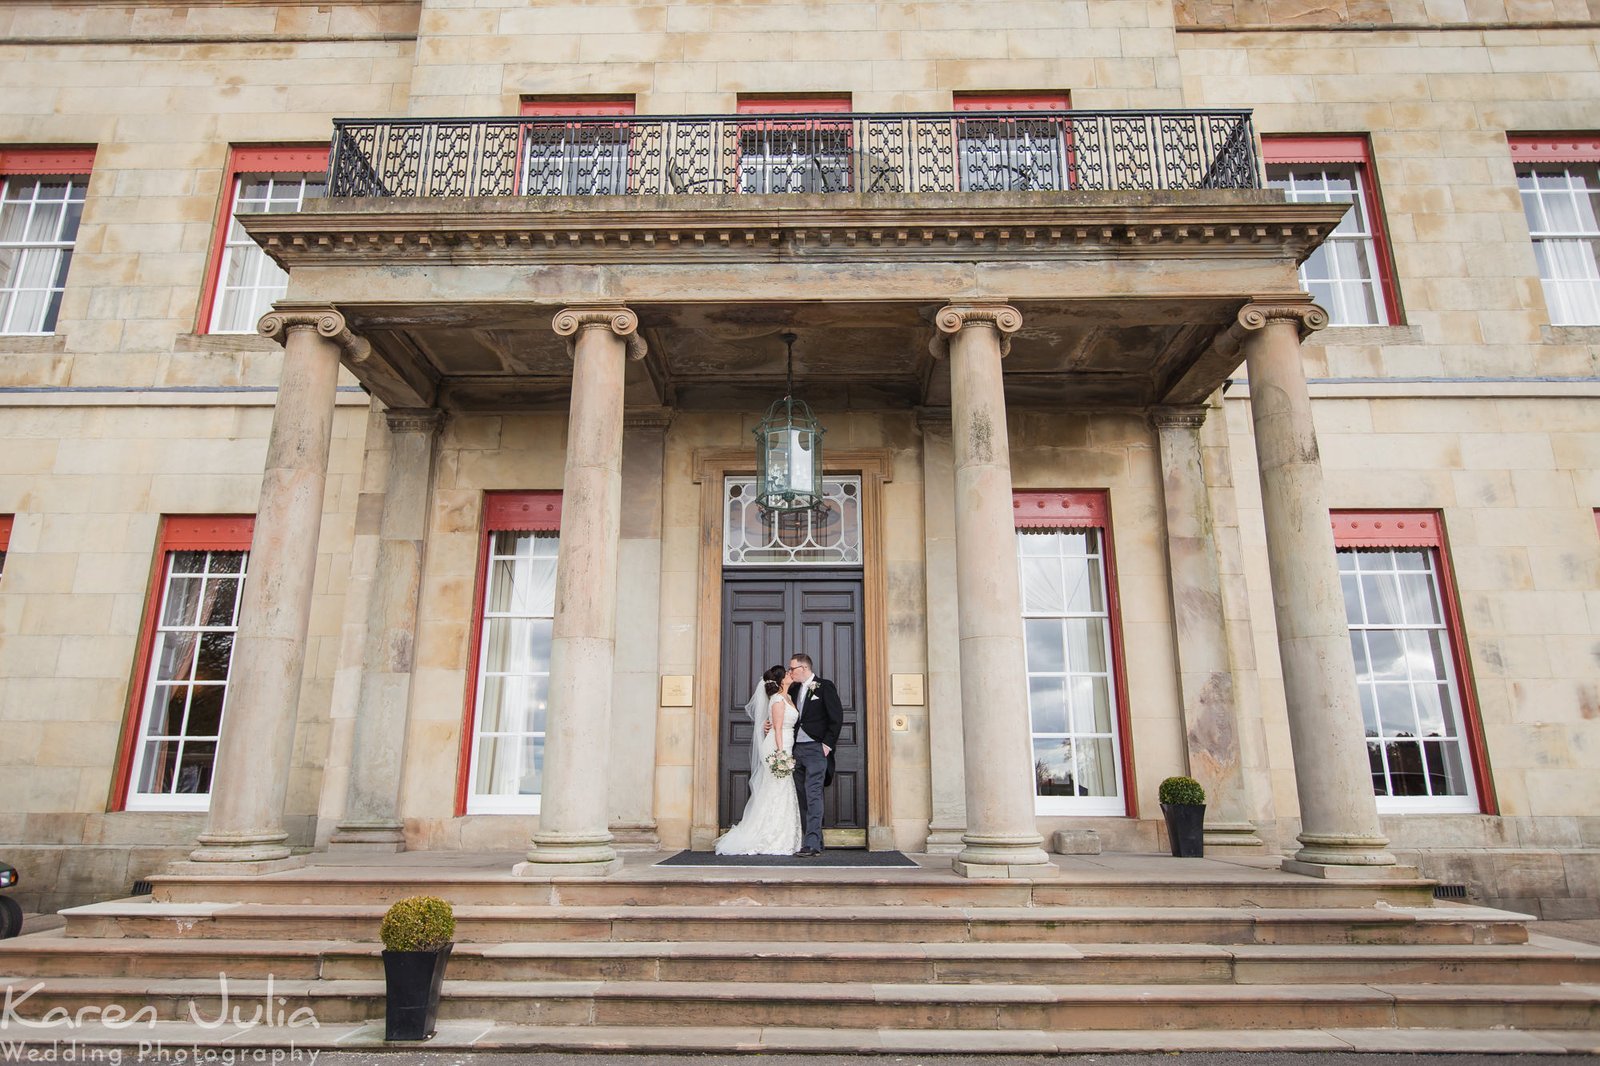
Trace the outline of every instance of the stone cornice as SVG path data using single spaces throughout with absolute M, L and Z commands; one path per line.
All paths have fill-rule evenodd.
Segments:
M 662 263 L 724 259 L 737 261 L 938 258 L 1078 258 L 1249 257 L 1304 258 L 1339 223 L 1338 205 L 1280 202 L 1264 194 L 1123 195 L 1062 193 L 1045 203 L 984 206 L 945 196 L 937 203 L 877 203 L 878 198 L 858 197 L 845 206 L 772 207 L 773 197 L 640 197 L 636 210 L 617 205 L 618 197 L 448 200 L 333 200 L 313 202 L 300 213 L 240 216 L 247 231 L 283 266 L 447 261 L 453 264 L 549 262 Z

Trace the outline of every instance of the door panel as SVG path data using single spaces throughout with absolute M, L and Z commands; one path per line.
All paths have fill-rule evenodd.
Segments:
M 867 822 L 865 747 L 863 724 L 865 683 L 862 581 L 859 576 L 820 575 L 793 576 L 747 571 L 726 571 L 723 586 L 723 642 L 719 804 L 719 824 L 725 828 L 738 819 L 748 798 L 749 746 L 754 727 L 743 708 L 765 667 L 785 663 L 792 652 L 802 649 L 813 657 L 818 675 L 836 683 L 845 717 L 835 757 L 835 781 L 825 792 L 824 825 L 829 846 L 864 845 Z

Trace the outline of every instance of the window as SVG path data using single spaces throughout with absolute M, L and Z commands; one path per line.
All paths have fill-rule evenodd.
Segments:
M 1121 815 L 1129 813 L 1124 782 L 1127 763 L 1125 716 L 1120 678 L 1120 650 L 1115 623 L 1117 612 L 1109 539 L 1109 511 L 1106 493 L 1018 493 L 1014 497 L 1037 805 L 1039 814 Z
M 1009 115 L 957 120 L 956 137 L 961 189 L 971 191 L 1017 190 L 1063 190 L 1069 187 L 1070 140 L 1068 123 L 1060 116 L 1025 120 Z M 957 112 L 1014 111 L 1062 112 L 1071 106 L 1066 93 L 1025 94 L 956 93 L 952 104 Z
M 1600 138 L 1522 138 L 1514 138 L 1510 145 L 1551 323 L 1555 325 L 1600 325 L 1600 188 Z
M 819 116 L 850 113 L 851 103 L 849 95 L 806 97 L 740 97 L 736 106 L 741 116 L 775 116 L 743 120 L 738 123 L 739 166 L 738 173 L 740 193 L 820 193 L 850 191 L 853 187 L 852 146 L 852 122 L 848 117 L 837 120 Z
M 213 268 L 207 273 L 210 283 L 201 300 L 208 332 L 223 334 L 254 333 L 258 321 L 286 291 L 288 276 L 249 236 L 235 217 L 240 213 L 291 213 L 299 210 L 306 199 L 323 196 L 326 189 L 327 147 L 309 148 L 234 148 L 230 155 L 227 186 L 213 249 Z
M 794 565 L 857 567 L 862 565 L 861 477 L 850 475 L 824 477 L 822 506 L 817 510 L 777 513 L 765 511 L 757 504 L 757 479 L 752 476 L 725 477 L 724 497 L 723 566 L 755 566 Z
M 83 210 L 88 180 L 95 152 L 91 149 L 0 150 L 0 335 L 48 335 L 54 333 Z
M 1490 809 L 1479 801 L 1487 792 L 1476 713 L 1461 644 L 1454 592 L 1446 563 L 1441 524 L 1436 513 L 1344 512 L 1333 516 L 1341 580 L 1373 781 L 1380 812 L 1477 812 Z
M 125 808 L 131 810 L 206 810 L 214 762 L 224 714 L 241 592 L 246 575 L 253 521 L 250 517 L 170 516 L 163 520 L 157 556 L 159 562 L 137 660 L 135 696 L 136 724 L 125 760 Z
M 1335 326 L 1384 325 L 1400 322 L 1399 309 L 1368 143 L 1365 137 L 1285 137 L 1262 139 L 1269 187 L 1283 190 L 1290 202 L 1348 203 L 1352 205 L 1334 231 L 1300 267 L 1300 281 Z
M 0 577 L 3 577 L 4 570 L 14 519 L 12 515 L 0 515 Z
M 525 195 L 578 195 L 627 194 L 631 189 L 629 165 L 633 123 L 626 118 L 609 121 L 595 121 L 594 116 L 633 116 L 633 100 L 582 98 L 524 98 L 521 107 L 522 114 L 533 118 L 522 127 L 522 161 L 519 186 Z
M 490 493 L 485 500 L 485 530 L 479 570 L 480 608 L 474 621 L 474 681 L 470 686 L 470 748 L 465 757 L 464 813 L 538 813 L 541 790 L 560 521 L 560 493 Z

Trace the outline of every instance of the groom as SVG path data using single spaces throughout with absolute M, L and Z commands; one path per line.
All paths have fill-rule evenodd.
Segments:
M 802 813 L 804 835 L 799 857 L 817 856 L 822 849 L 823 788 L 833 777 L 833 752 L 842 727 L 842 707 L 836 688 L 831 681 L 815 677 L 812 658 L 804 653 L 795 653 L 787 664 L 797 680 L 790 688 L 789 695 L 799 713 L 793 752 L 796 763 L 794 778 Z

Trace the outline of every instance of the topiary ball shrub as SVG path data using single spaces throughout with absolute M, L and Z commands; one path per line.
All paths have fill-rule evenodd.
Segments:
M 1194 779 L 1186 776 L 1173 776 L 1162 781 L 1159 787 L 1159 800 L 1161 804 L 1200 806 L 1206 803 L 1204 788 Z
M 380 936 L 385 949 L 392 951 L 437 951 L 453 941 L 455 930 L 455 921 L 451 905 L 442 899 L 430 896 L 415 896 L 399 900 L 390 907 L 381 923 Z

